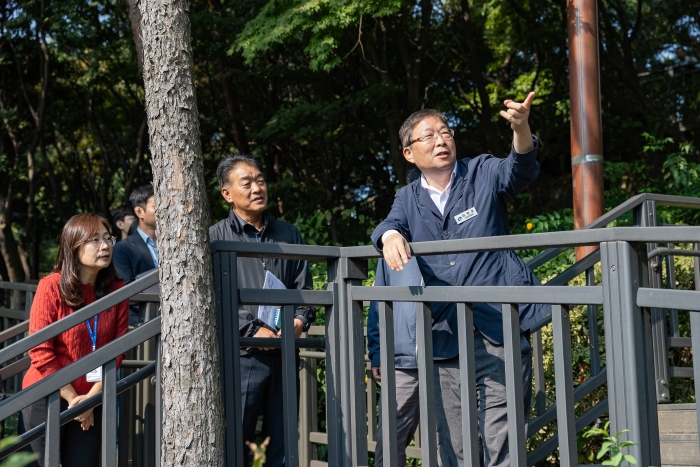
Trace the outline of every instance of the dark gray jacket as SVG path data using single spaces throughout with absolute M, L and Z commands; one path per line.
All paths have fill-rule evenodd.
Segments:
M 279 259 L 242 258 L 238 256 L 238 288 L 262 288 L 266 269 L 270 271 L 289 289 L 313 289 L 313 279 L 306 261 Z M 265 211 L 263 215 L 265 222 L 265 226 L 258 234 L 258 241 L 272 243 L 304 244 L 300 233 L 296 227 L 283 221 L 278 220 L 271 214 Z M 237 215 L 231 210 L 227 218 L 210 227 L 210 238 L 212 242 L 220 240 L 229 241 L 250 242 L 255 241 L 245 233 Z M 245 305 L 239 307 L 239 329 L 241 337 L 252 337 L 263 324 L 257 317 L 258 305 Z M 296 308 L 295 316 L 302 315 L 310 322 L 315 321 L 315 308 L 301 306 Z

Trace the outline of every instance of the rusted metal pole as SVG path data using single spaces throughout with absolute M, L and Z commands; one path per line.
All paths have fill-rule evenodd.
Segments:
M 603 153 L 599 69 L 599 49 L 597 7 L 597 0 L 567 0 L 569 52 L 570 100 L 571 118 L 571 147 L 573 190 L 574 228 L 580 229 L 604 214 Z M 577 260 L 593 251 L 597 247 L 579 247 L 576 252 Z

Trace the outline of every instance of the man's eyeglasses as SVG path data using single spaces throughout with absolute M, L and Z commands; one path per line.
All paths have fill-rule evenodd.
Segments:
M 453 139 L 454 135 L 454 129 L 445 129 L 441 131 L 436 133 L 431 132 L 427 132 L 418 138 L 412 139 L 408 145 L 409 146 L 416 142 L 433 143 L 437 140 L 438 135 L 442 137 L 445 141 Z
M 106 236 L 102 238 L 96 237 L 95 237 L 87 241 L 91 244 L 96 248 L 100 248 L 102 243 L 104 242 L 108 247 L 112 247 L 114 246 L 116 242 L 114 237 L 112 236 Z

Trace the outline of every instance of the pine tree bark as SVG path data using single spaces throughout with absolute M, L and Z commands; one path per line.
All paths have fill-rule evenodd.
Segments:
M 207 210 L 192 55 L 188 2 L 184 0 L 140 0 L 141 28 L 144 55 L 143 72 L 154 184 L 159 260 L 162 322 L 162 360 L 161 381 L 163 392 L 163 409 L 161 466 L 221 466 L 224 458 L 224 418 L 221 394 L 213 277 L 208 231 L 210 216 Z

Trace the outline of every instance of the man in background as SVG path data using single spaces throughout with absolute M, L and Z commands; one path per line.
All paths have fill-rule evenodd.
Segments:
M 144 273 L 158 267 L 158 252 L 156 244 L 156 226 L 154 204 L 154 190 L 152 184 L 136 188 L 129 196 L 129 202 L 138 220 L 138 226 L 135 232 L 116 244 L 113 253 L 113 262 L 120 277 L 128 284 Z M 129 323 L 131 327 L 139 324 L 139 304 L 133 301 L 130 306 L 130 312 Z
M 123 205 L 116 208 L 113 214 L 113 224 L 115 228 L 114 234 L 117 241 L 125 240 L 128 235 L 132 224 L 136 221 L 136 217 L 131 207 L 127 205 Z

